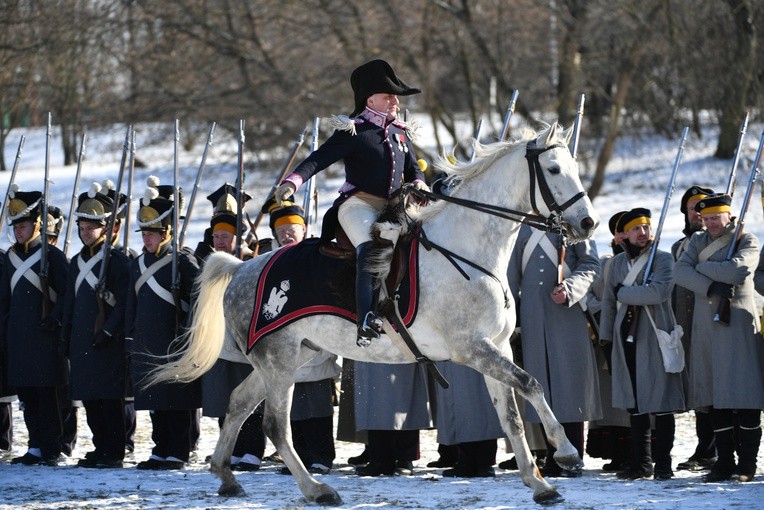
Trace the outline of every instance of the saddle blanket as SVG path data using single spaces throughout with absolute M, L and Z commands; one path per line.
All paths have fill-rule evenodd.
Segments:
M 247 352 L 263 337 L 280 329 L 299 319 L 318 314 L 328 314 L 340 317 L 355 323 L 357 317 L 354 299 L 355 273 L 348 265 L 348 261 L 325 256 L 319 252 L 320 239 L 311 238 L 294 245 L 281 248 L 271 257 L 258 278 L 252 319 L 250 323 Z M 413 240 L 408 256 L 408 270 L 396 292 L 396 299 L 403 322 L 407 327 L 415 320 L 418 302 L 417 284 L 418 268 L 418 242 Z

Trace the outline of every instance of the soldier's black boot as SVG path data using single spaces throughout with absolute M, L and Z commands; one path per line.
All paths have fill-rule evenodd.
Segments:
M 714 482 L 725 481 L 731 479 L 735 471 L 735 449 L 734 426 L 734 418 L 732 410 L 724 410 L 712 409 L 711 413 L 714 427 L 715 440 L 717 451 L 717 459 L 710 471 L 704 478 L 703 481 L 709 483 Z
M 627 468 L 618 472 L 616 476 L 620 479 L 633 480 L 641 478 L 651 478 L 653 474 L 651 443 L 650 419 L 649 414 L 630 415 L 631 431 L 632 455 L 631 465 Z
M 757 464 L 756 462 L 762 435 L 759 410 L 738 410 L 738 417 L 739 428 L 738 433 L 738 465 L 737 469 L 738 479 L 741 482 L 749 482 L 754 478 L 756 471 Z
M 656 427 L 655 432 L 655 442 L 653 452 L 653 457 L 655 462 L 654 471 L 654 478 L 657 480 L 667 480 L 673 477 L 671 451 L 673 447 L 675 431 L 675 421 L 673 413 L 672 414 L 656 415 L 655 420 Z
M 367 265 L 373 242 L 369 241 L 356 246 L 356 299 L 357 321 L 357 345 L 360 347 L 368 347 L 371 343 L 372 339 L 379 338 L 382 328 L 382 321 L 375 313 L 373 309 L 374 303 L 373 275 L 369 271 Z

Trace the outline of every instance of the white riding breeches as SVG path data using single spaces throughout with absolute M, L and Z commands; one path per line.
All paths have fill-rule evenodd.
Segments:
M 338 212 L 338 216 L 339 222 L 354 247 L 356 247 L 365 242 L 371 241 L 371 228 L 389 200 L 362 192 L 353 195 L 340 205 Z

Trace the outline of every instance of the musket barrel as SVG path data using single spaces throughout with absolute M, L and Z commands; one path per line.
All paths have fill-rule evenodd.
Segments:
M 244 159 L 245 137 L 245 120 L 241 119 L 239 125 L 238 165 L 238 172 L 236 185 L 237 193 L 236 237 L 235 254 L 236 258 L 241 258 L 242 254 L 242 241 L 244 195 L 243 191 L 244 185 Z
M 206 162 L 208 151 L 212 144 L 213 140 L 214 132 L 216 128 L 216 122 L 213 122 L 210 128 L 205 146 L 202 155 L 200 164 L 192 191 L 181 231 L 178 240 L 178 244 L 181 249 L 183 248 L 186 233 L 193 210 L 197 194 L 201 187 L 201 180 L 206 166 Z
M 73 187 L 69 211 L 69 217 L 65 234 L 63 249 L 64 254 L 68 256 L 68 251 L 70 244 L 70 239 L 73 226 L 74 223 L 73 218 L 76 207 L 76 203 L 78 196 L 78 192 L 82 166 L 82 161 L 84 160 L 87 134 L 83 133 L 79 152 L 76 172 Z
M 514 90 L 507 108 L 502 128 L 499 139 L 499 141 L 503 141 L 507 138 L 509 130 L 510 120 L 514 112 L 519 94 L 519 90 Z
M 315 221 L 315 215 L 312 213 L 311 208 L 316 192 L 316 176 L 314 176 L 309 179 L 305 188 L 303 203 L 303 209 L 306 216 L 306 231 L 305 236 L 306 238 L 310 236 L 310 230 L 312 225 Z M 318 147 L 319 127 L 320 121 L 320 117 L 315 117 L 313 124 L 311 146 L 311 152 L 315 152 Z
M 480 118 L 475 131 L 473 147 L 472 153 L 470 158 L 470 162 L 474 162 L 476 155 L 475 145 L 479 142 L 481 135 L 483 124 L 483 118 Z
M 180 209 L 179 182 L 179 126 L 179 119 L 175 119 L 174 134 L 173 178 L 173 202 L 171 242 L 172 250 L 172 288 L 176 290 L 179 286 L 178 257 L 178 232 Z
M 25 136 L 22 135 L 19 142 L 14 163 L 5 196 L 5 197 L 0 208 L 0 233 L 5 225 L 5 218 L 7 209 L 7 205 L 12 184 L 15 182 L 15 178 L 22 155 L 25 142 Z
M 749 112 L 746 112 L 745 116 L 740 128 L 740 133 L 733 160 L 731 171 L 727 182 L 726 193 L 731 196 L 733 195 L 736 181 L 736 173 L 743 141 L 746 134 L 749 120 Z
M 580 132 L 582 120 L 584 114 L 585 94 L 582 93 L 580 96 L 578 105 L 577 114 L 575 119 L 573 131 L 573 135 L 570 148 L 571 153 L 574 159 L 577 159 L 577 154 L 579 142 Z
M 133 192 L 133 183 L 135 163 L 136 145 L 135 141 L 136 133 L 136 129 L 131 129 L 130 152 L 130 156 L 128 170 L 127 192 L 126 194 L 124 232 L 123 248 L 126 255 L 130 255 L 129 243 L 130 231 L 131 207 Z

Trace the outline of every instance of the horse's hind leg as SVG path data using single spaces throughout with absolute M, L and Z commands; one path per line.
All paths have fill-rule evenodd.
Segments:
M 564 500 L 557 490 L 543 478 L 533 460 L 531 452 L 525 438 L 524 427 L 513 391 L 505 385 L 490 377 L 486 377 L 486 383 L 495 405 L 504 429 L 510 441 L 517 461 L 519 472 L 524 484 L 532 489 L 534 501 L 540 504 L 554 504 Z
M 263 399 L 265 394 L 265 389 L 261 376 L 254 370 L 232 393 L 229 400 L 229 405 L 216 447 L 211 460 L 210 471 L 220 478 L 222 483 L 217 493 L 222 496 L 244 496 L 245 492 L 234 476 L 231 469 L 230 460 L 241 426 Z

